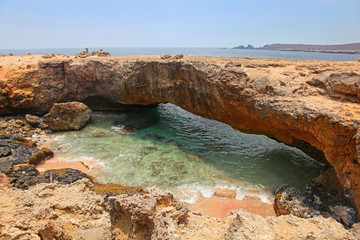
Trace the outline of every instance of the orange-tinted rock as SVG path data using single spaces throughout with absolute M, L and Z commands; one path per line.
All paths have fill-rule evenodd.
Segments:
M 185 56 L 181 59 L 164 61 L 155 56 L 84 58 L 70 59 L 60 56 L 55 59 L 45 60 L 34 56 L 24 56 L 19 63 L 16 58 L 0 58 L 0 65 L 4 66 L 0 73 L 0 114 L 12 114 L 16 112 L 37 113 L 46 113 L 55 102 L 80 101 L 95 97 L 114 108 L 123 104 L 147 105 L 170 102 L 198 115 L 224 122 L 236 129 L 247 133 L 262 134 L 299 148 L 319 160 L 330 163 L 335 170 L 338 179 L 346 196 L 350 198 L 359 211 L 360 208 L 360 95 L 356 83 L 360 76 L 359 62 L 297 61 L 274 59 L 258 59 L 211 57 L 195 57 Z M 17 68 L 23 64 L 35 64 L 30 58 L 38 62 L 38 68 Z M 353 80 L 346 80 L 349 76 Z
M 84 127 L 90 121 L 92 110 L 84 104 L 79 102 L 68 102 L 66 103 L 55 103 L 51 109 L 50 109 L 49 113 L 44 116 L 44 121 L 48 126 L 51 130 L 55 131 L 78 130 Z

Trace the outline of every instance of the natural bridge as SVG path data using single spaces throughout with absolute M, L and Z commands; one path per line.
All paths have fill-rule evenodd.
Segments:
M 328 183 L 335 186 L 339 183 L 344 194 L 360 211 L 360 62 L 298 61 L 271 59 L 224 58 L 216 57 L 185 57 L 181 59 L 172 59 L 163 60 L 158 56 L 100 57 L 77 58 L 60 55 L 48 60 L 33 55 L 17 57 L 0 57 L 0 115 L 8 115 L 19 113 L 43 114 L 47 112 L 54 102 L 82 101 L 88 104 L 91 108 L 100 110 L 121 109 L 130 105 L 151 105 L 161 103 L 173 103 L 194 114 L 226 123 L 236 129 L 245 133 L 262 134 L 300 149 L 316 159 L 323 162 L 330 169 L 335 169 L 337 181 Z

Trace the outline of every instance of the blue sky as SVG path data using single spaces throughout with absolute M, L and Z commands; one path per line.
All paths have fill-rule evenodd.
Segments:
M 88 0 L 84 1 L 76 0 L 64 0 L 60 1 L 44 0 L 0 0 L 0 48 L 30 48 L 81 47 L 231 47 L 243 44 L 252 44 L 257 47 L 265 44 L 278 43 L 337 44 L 345 43 L 360 42 L 360 0 L 210 0 L 165 0 L 140 1 L 136 0 Z

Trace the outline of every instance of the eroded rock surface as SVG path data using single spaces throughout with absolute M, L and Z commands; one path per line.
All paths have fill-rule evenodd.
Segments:
M 55 103 L 50 110 L 46 115 L 44 115 L 43 119 L 46 124 L 51 130 L 56 131 L 78 130 L 84 127 L 90 121 L 92 112 L 90 108 L 84 104 L 79 102 L 68 102 L 64 103 Z
M 68 185 L 43 183 L 30 187 L 26 190 L 14 189 L 0 183 L 0 238 L 5 239 L 116 239 L 162 240 L 166 239 L 177 240 L 210 239 L 214 240 L 235 239 L 322 239 L 326 240 L 339 239 L 359 239 L 360 229 L 360 223 L 355 224 L 351 229 L 347 230 L 339 223 L 332 219 L 319 216 L 311 219 L 304 219 L 289 215 L 277 217 L 263 217 L 241 210 L 234 211 L 223 220 L 191 213 L 178 200 L 174 199 L 171 193 L 152 188 L 147 189 L 147 193 L 135 194 L 131 193 L 110 197 L 107 202 L 99 195 L 95 195 L 93 182 L 85 178 Z
M 34 56 L 21 56 L 21 62 L 17 56 L 8 56 L 0 58 L 0 90 L 0 114 L 12 114 L 17 112 L 42 114 L 48 111 L 53 103 L 73 101 L 96 102 L 97 107 L 106 109 L 109 104 L 112 109 L 126 105 L 149 105 L 168 102 L 175 104 L 195 114 L 224 122 L 236 129 L 248 133 L 263 134 L 298 148 L 335 169 L 335 173 L 345 196 L 360 210 L 360 135 L 359 131 L 360 117 L 359 93 L 360 67 L 359 62 L 297 61 L 274 59 L 226 58 L 216 57 L 184 57 L 180 59 L 162 59 L 158 56 L 110 57 L 96 57 L 78 58 L 58 56 L 48 60 Z
M 93 186 L 89 179 L 84 179 L 69 185 L 49 184 L 39 184 L 30 188 L 29 190 L 25 190 L 6 188 L 0 185 L 0 239 L 61 239 L 65 240 L 78 239 L 111 239 L 111 224 L 109 214 L 104 210 L 103 205 L 104 201 L 102 197 L 96 194 L 91 190 Z

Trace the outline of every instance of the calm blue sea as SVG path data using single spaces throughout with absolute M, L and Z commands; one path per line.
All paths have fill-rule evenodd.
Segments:
M 246 57 L 269 58 L 279 58 L 299 60 L 319 60 L 342 61 L 358 61 L 360 55 L 354 54 L 343 54 L 321 53 L 286 51 L 260 50 L 225 49 L 223 48 L 184 48 L 180 47 L 176 48 L 132 48 L 112 47 L 108 48 L 89 48 L 89 51 L 96 51 L 100 49 L 110 52 L 113 56 L 134 55 L 150 55 L 173 54 L 171 55 L 179 54 L 199 56 L 212 56 L 235 57 Z M 0 49 L 0 55 L 6 55 L 10 53 L 17 55 L 24 55 L 30 52 L 34 54 L 57 53 L 69 55 L 73 55 L 85 49 L 83 48 L 53 48 L 49 49 Z

